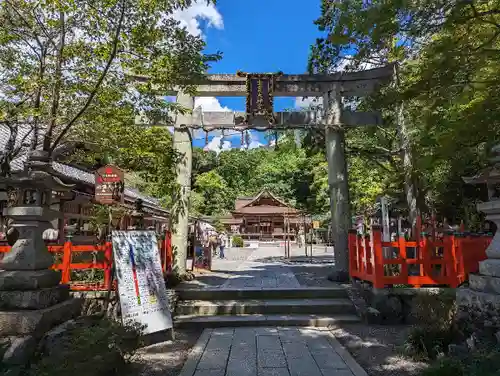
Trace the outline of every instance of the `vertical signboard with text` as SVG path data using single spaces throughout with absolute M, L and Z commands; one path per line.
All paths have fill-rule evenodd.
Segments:
M 97 169 L 95 177 L 95 201 L 100 204 L 109 205 L 115 202 L 122 202 L 124 189 L 124 172 L 117 167 L 111 165 L 107 165 Z
M 137 323 L 145 327 L 144 332 L 146 334 L 162 331 L 173 327 L 167 292 L 163 276 L 161 262 L 156 235 L 153 231 L 112 231 L 113 249 L 123 323 Z

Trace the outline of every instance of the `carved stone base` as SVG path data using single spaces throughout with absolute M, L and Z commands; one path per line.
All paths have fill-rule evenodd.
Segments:
M 36 309 L 43 309 L 57 304 L 69 298 L 69 286 L 65 285 L 59 285 L 57 286 L 33 290 L 18 291 L 18 290 L 0 291 L 0 309 L 10 310 L 29 309 L 27 310 Z
M 33 290 L 52 287 L 58 285 L 61 279 L 61 272 L 47 269 L 46 270 L 24 271 L 0 271 L 0 290 L 8 291 L 9 290 Z
M 486 260 L 479 262 L 479 273 L 483 275 L 491 276 L 496 277 L 500 277 L 500 259 L 486 259 Z
M 471 289 L 477 291 L 488 293 L 496 294 L 500 295 L 500 277 L 495 277 L 477 274 L 470 274 L 469 279 L 469 284 Z
M 44 309 L 34 310 L 0 311 L 0 336 L 7 336 L 32 335 L 36 338 L 41 338 L 44 334 L 55 326 L 63 322 L 71 319 L 79 315 L 81 308 L 81 299 L 70 299 L 63 302 Z
M 485 292 L 476 291 L 470 288 L 460 288 L 456 290 L 457 304 L 460 307 L 473 306 L 481 309 L 490 310 L 492 306 L 500 311 L 500 294 Z

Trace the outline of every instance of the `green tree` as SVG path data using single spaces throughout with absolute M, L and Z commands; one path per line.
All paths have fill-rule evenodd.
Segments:
M 184 91 L 194 94 L 194 88 L 189 82 L 204 75 L 210 62 L 218 59 L 219 55 L 206 55 L 201 52 L 205 45 L 201 37 L 192 36 L 169 16 L 174 10 L 191 5 L 192 1 L 178 0 L 161 1 L 113 0 L 104 2 L 86 1 L 60 1 L 50 0 L 39 2 L 24 0 L 5 0 L 0 3 L 0 103 L 0 125 L 9 129 L 10 137 L 1 157 L 2 175 L 9 175 L 9 163 L 20 151 L 15 139 L 21 137 L 35 149 L 39 144 L 54 157 L 58 154 L 57 148 L 72 138 L 72 130 L 79 126 L 101 127 L 109 123 L 130 123 L 139 114 L 153 117 L 164 116 L 171 111 L 183 111 L 179 107 L 157 96 L 157 92 L 165 92 L 174 85 L 180 85 Z M 136 76 L 148 78 L 139 81 Z
M 228 199 L 228 189 L 225 181 L 216 171 L 213 170 L 200 174 L 197 178 L 194 186 L 195 190 L 202 198 L 197 209 L 199 213 L 206 215 L 213 216 L 224 214 L 225 208 L 227 208 L 229 204 Z
M 332 2 L 324 0 L 322 4 L 322 15 L 315 23 L 324 34 L 312 47 L 309 63 L 311 72 L 329 70 L 347 62 L 347 69 L 358 69 L 367 63 L 377 66 L 394 61 L 400 62 L 399 86 L 387 89 L 362 103 L 365 109 L 382 109 L 385 127 L 349 131 L 347 143 L 349 150 L 391 178 L 376 181 L 382 182 L 383 190 L 399 197 L 408 192 L 409 177 L 417 194 L 420 210 L 437 211 L 449 218 L 464 216 L 464 209 L 481 196 L 464 186 L 460 176 L 474 174 L 485 162 L 486 150 L 499 139 L 500 127 L 498 121 L 499 80 L 495 71 L 499 69 L 500 1 L 398 1 L 346 1 Z M 397 113 L 399 103 L 404 103 L 403 112 Z

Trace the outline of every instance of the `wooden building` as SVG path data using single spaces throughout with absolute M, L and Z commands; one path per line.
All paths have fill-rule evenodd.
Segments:
M 72 242 L 77 243 L 90 243 L 96 240 L 95 217 L 94 201 L 95 187 L 95 172 L 80 166 L 54 161 L 52 166 L 58 177 L 66 184 L 74 184 L 72 191 L 64 194 L 58 194 L 54 192 L 51 208 L 62 212 L 61 218 L 56 220 L 52 224 L 54 229 L 59 230 L 59 240 L 63 240 L 66 235 L 65 229 L 71 228 L 73 235 Z M 137 199 L 142 199 L 145 214 L 144 223 L 145 227 L 153 228 L 158 231 L 164 226 L 168 226 L 170 215 L 169 211 L 161 206 L 159 200 L 145 195 L 133 188 L 125 187 L 124 194 L 124 202 L 119 207 L 132 210 Z M 20 127 L 16 142 L 16 146 L 20 151 L 10 163 L 11 171 L 14 176 L 22 171 L 27 157 L 23 142 L 27 131 L 27 127 Z M 0 189 L 0 233 L 4 231 L 6 220 L 3 216 L 3 209 L 7 204 L 7 197 L 6 192 Z M 7 144 L 10 133 L 8 128 L 0 124 L 0 151 L 4 150 Z M 117 209 L 112 222 L 115 228 L 122 216 Z M 0 242 L 4 236 L 0 234 Z M 126 226 L 126 222 L 121 225 Z
M 253 197 L 240 197 L 236 199 L 234 209 L 229 216 L 221 218 L 222 223 L 230 234 L 238 234 L 245 239 L 268 240 L 284 239 L 288 236 L 289 239 L 294 240 L 299 228 L 304 226 L 306 218 L 301 211 L 288 204 L 267 190 L 263 190 L 257 195 Z

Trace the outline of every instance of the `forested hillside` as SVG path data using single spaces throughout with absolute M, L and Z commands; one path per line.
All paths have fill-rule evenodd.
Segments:
M 310 73 L 322 73 L 342 67 L 348 71 L 398 62 L 400 68 L 394 82 L 379 93 L 356 105 L 361 110 L 381 110 L 384 126 L 347 129 L 346 140 L 352 214 L 370 214 L 374 211 L 376 198 L 384 194 L 394 198 L 405 209 L 412 200 L 420 213 L 434 212 L 453 221 L 464 219 L 472 224 L 477 220 L 475 201 L 486 198 L 481 190 L 464 184 L 461 177 L 475 174 L 487 164 L 489 148 L 500 141 L 500 38 L 500 1 L 472 2 L 442 2 L 433 0 L 418 2 L 339 2 L 334 5 L 325 0 L 321 16 L 316 22 L 322 37 L 312 46 L 309 67 Z M 313 214 L 327 216 L 329 203 L 324 138 L 321 130 L 301 134 L 301 147 L 296 147 L 294 135 L 282 134 L 277 147 L 228 151 L 218 154 L 194 149 L 191 208 L 196 214 L 221 215 L 231 209 L 237 196 L 252 195 L 265 188 Z M 174 164 L 175 160 L 169 130 L 160 127 L 142 128 L 132 125 L 132 116 L 114 117 L 108 122 L 104 115 L 76 131 L 79 138 L 94 144 L 100 159 L 105 154 L 136 177 L 130 182 L 159 197 L 169 206 L 175 186 Z
M 235 149 L 217 155 L 213 152 L 206 152 L 201 149 L 194 149 L 192 208 L 196 212 L 207 215 L 220 215 L 233 208 L 236 196 L 253 196 L 265 187 L 299 208 L 306 209 L 309 213 L 324 217 L 329 213 L 329 204 L 326 161 L 323 146 L 315 144 L 321 140 L 311 138 L 311 134 L 303 133 L 301 145 L 297 145 L 293 134 L 282 134 L 276 147 L 247 150 Z M 351 180 L 352 202 L 356 212 L 369 211 L 375 202 L 376 196 L 384 191 L 381 176 L 372 175 L 376 165 L 366 161 L 355 155 L 348 159 L 352 172 Z

